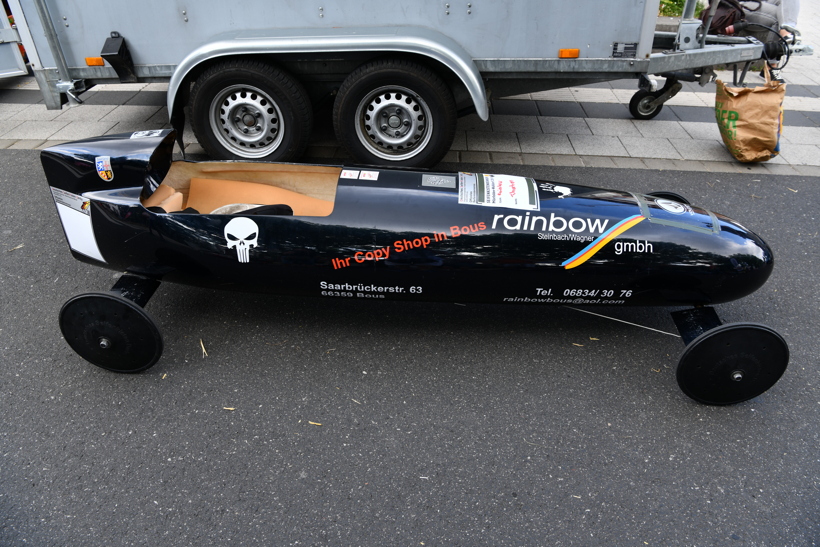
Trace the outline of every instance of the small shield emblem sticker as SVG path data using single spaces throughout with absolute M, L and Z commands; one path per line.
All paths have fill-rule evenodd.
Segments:
M 101 178 L 106 181 L 111 181 L 114 177 L 113 171 L 111 165 L 110 157 L 108 156 L 95 157 L 95 162 L 96 170 L 100 177 Z

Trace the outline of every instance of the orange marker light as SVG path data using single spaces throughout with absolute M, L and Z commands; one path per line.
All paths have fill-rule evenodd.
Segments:
M 85 60 L 87 66 L 104 66 L 104 61 L 102 57 L 86 57 Z
M 580 49 L 559 49 L 559 53 L 558 58 L 578 58 L 580 54 Z

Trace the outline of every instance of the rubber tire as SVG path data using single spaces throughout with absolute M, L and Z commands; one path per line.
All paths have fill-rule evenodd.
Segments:
M 162 355 L 163 343 L 161 334 L 155 322 L 145 310 L 135 303 L 114 293 L 85 293 L 72 298 L 65 303 L 60 311 L 59 326 L 66 342 L 80 357 L 101 368 L 117 373 L 136 373 L 144 371 L 154 365 Z M 107 339 L 111 344 L 103 349 L 100 343 L 102 339 Z
M 629 105 L 629 110 L 632 116 L 636 119 L 643 120 L 647 120 L 655 118 L 661 111 L 664 105 L 662 104 L 652 111 L 648 112 L 644 109 L 641 108 L 641 103 L 645 101 L 650 102 L 661 95 L 661 91 L 651 92 L 640 90 L 632 96 Z
M 358 162 L 369 164 L 410 167 L 431 167 L 437 164 L 450 149 L 455 135 L 457 116 L 456 106 L 451 90 L 440 77 L 427 68 L 410 60 L 388 58 L 373 61 L 359 67 L 346 78 L 339 90 L 333 109 L 333 120 L 336 137 L 349 154 Z M 428 142 L 413 156 L 392 160 L 377 156 L 362 144 L 357 133 L 356 112 L 361 102 L 371 93 L 380 87 L 398 86 L 408 89 L 421 98 L 427 106 L 433 123 L 433 129 Z
M 298 159 L 306 149 L 312 132 L 313 116 L 311 104 L 305 89 L 299 81 L 280 69 L 262 62 L 245 59 L 233 59 L 213 65 L 198 77 L 191 92 L 191 125 L 198 142 L 212 158 L 226 160 L 243 160 L 290 161 Z M 282 114 L 283 130 L 284 134 L 280 143 L 267 154 L 260 155 L 257 148 L 253 154 L 243 154 L 241 147 L 227 148 L 213 132 L 210 122 L 210 110 L 212 102 L 222 91 L 234 86 L 250 85 L 260 90 L 274 101 Z
M 687 395 L 700 403 L 712 405 L 726 405 L 744 402 L 760 395 L 772 387 L 785 372 L 789 359 L 789 351 L 787 343 L 777 332 L 766 326 L 753 323 L 728 323 L 707 331 L 690 342 L 679 360 L 676 376 L 680 388 Z M 733 370 L 742 373 L 742 379 L 734 382 L 731 377 Z

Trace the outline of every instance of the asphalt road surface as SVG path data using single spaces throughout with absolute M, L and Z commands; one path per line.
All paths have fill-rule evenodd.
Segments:
M 510 166 L 506 173 L 642 192 L 667 189 L 738 220 L 764 237 L 776 253 L 776 270 L 766 286 L 746 299 L 716 307 L 723 321 L 761 322 L 781 332 L 791 347 L 791 363 L 783 378 L 768 392 L 750 402 L 726 407 L 703 406 L 687 398 L 676 386 L 675 366 L 684 346 L 678 338 L 558 307 L 468 305 L 295 299 L 221 292 L 164 284 L 146 307 L 162 328 L 166 351 L 157 365 L 140 375 L 115 375 L 88 364 L 71 351 L 60 335 L 56 317 L 63 302 L 77 293 L 108 290 L 118 274 L 79 263 L 70 256 L 35 150 L 0 150 L 1 273 L 0 282 L 0 546 L 231 545 L 499 546 L 504 545 L 659 545 L 802 546 L 820 543 L 820 487 L 818 341 L 820 294 L 817 281 L 820 180 L 801 177 Z M 675 333 L 667 308 L 595 308 L 596 312 Z

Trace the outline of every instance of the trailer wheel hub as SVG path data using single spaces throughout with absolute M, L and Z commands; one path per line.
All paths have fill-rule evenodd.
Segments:
M 282 141 L 285 129 L 281 110 L 270 95 L 258 88 L 247 85 L 233 85 L 224 89 L 214 97 L 210 109 L 210 123 L 213 133 L 226 148 L 243 157 L 253 158 L 266 156 L 279 146 Z
M 384 86 L 369 92 L 359 103 L 356 113 L 356 132 L 361 143 L 374 155 L 387 161 L 401 161 L 412 157 L 421 152 L 430 141 L 432 133 L 432 116 L 429 108 L 422 98 L 410 89 L 399 86 Z

